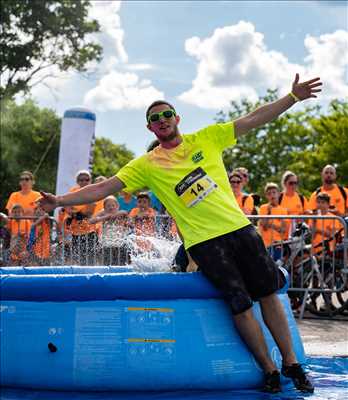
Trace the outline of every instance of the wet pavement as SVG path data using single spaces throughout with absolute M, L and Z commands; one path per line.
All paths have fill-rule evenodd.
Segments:
M 348 319 L 339 321 L 316 319 L 304 319 L 302 320 L 297 320 L 298 325 L 305 349 L 306 354 L 309 356 L 339 356 L 348 357 Z

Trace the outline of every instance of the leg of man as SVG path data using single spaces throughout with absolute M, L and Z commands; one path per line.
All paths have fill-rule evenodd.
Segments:
M 249 347 L 255 358 L 266 373 L 277 370 L 269 354 L 261 328 L 258 322 L 255 318 L 251 307 L 253 303 L 248 293 L 239 270 L 236 266 L 236 257 L 239 257 L 234 248 L 233 235 L 229 234 L 206 241 L 194 246 L 189 249 L 190 256 L 200 268 L 205 276 L 221 291 L 226 302 L 231 308 L 234 320 L 237 328 L 243 340 Z
M 287 321 L 282 304 L 276 294 L 271 294 L 271 295 L 261 298 L 260 301 L 261 308 L 264 322 L 270 331 L 282 355 L 284 365 L 289 365 L 293 364 L 297 362 L 295 353 L 293 352 L 291 337 Z
M 261 328 L 258 322 L 255 318 L 251 308 L 239 314 L 233 316 L 236 327 L 241 337 L 253 354 L 255 358 L 266 373 L 271 372 L 277 369 L 275 365 L 270 357 L 263 333 Z

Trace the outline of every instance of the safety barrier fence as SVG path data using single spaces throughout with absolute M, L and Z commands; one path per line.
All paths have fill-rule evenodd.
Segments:
M 285 267 L 289 274 L 289 288 L 288 292 L 294 311 L 302 318 L 306 310 L 316 315 L 330 317 L 348 312 L 348 247 L 347 220 L 341 217 L 335 216 L 314 215 L 288 216 L 264 215 L 260 216 L 248 216 L 252 221 L 258 225 L 259 233 L 264 237 L 268 250 L 278 265 Z
M 178 248 L 178 238 L 175 225 L 169 215 L 158 215 L 154 217 L 126 217 L 105 221 L 104 223 L 90 224 L 87 219 L 80 220 L 67 219 L 60 226 L 53 217 L 48 217 L 39 223 L 34 217 L 9 218 L 8 228 L 10 232 L 10 237 L 0 239 L 0 265 L 48 266 L 63 265 L 83 265 L 87 266 L 108 265 L 128 265 L 138 256 L 154 259 L 162 257 L 173 257 L 173 253 L 162 249 Z M 294 309 L 302 319 L 305 309 L 316 315 L 331 317 L 340 313 L 348 313 L 348 242 L 347 223 L 345 219 L 337 216 L 315 216 L 253 215 L 248 217 L 256 225 L 266 244 L 268 250 L 278 265 L 286 268 L 289 274 L 289 295 Z

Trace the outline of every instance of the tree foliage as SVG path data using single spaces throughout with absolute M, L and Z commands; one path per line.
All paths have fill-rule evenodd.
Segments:
M 31 99 L 25 101 L 22 105 L 18 105 L 13 101 L 2 102 L 0 123 L 1 135 L 0 181 L 1 187 L 0 210 L 2 210 L 11 192 L 19 190 L 18 179 L 20 173 L 24 170 L 29 170 L 35 173 L 36 179 L 36 188 L 53 193 L 55 193 L 59 150 L 61 119 L 54 111 L 44 108 L 39 108 Z M 97 138 L 94 150 L 94 162 L 93 169 L 94 175 L 104 175 L 108 177 L 113 175 L 135 155 L 124 146 L 115 144 L 110 140 L 103 138 Z
M 134 154 L 123 145 L 115 144 L 109 139 L 101 137 L 103 138 L 97 138 L 96 141 L 94 151 L 94 158 L 93 169 L 92 171 L 94 176 L 102 175 L 108 177 L 113 175 L 118 172 L 118 170 L 132 159 L 134 158 Z
M 52 65 L 63 71 L 73 69 L 84 71 L 88 62 L 94 60 L 100 61 L 102 51 L 100 45 L 90 40 L 88 35 L 99 31 L 99 26 L 96 20 L 88 20 L 87 16 L 90 2 L 86 0 L 1 0 L 0 5 L 0 71 L 1 77 L 0 98 L 12 97 L 19 92 L 28 92 L 32 86 L 46 78 L 51 73 L 45 74 Z
M 239 138 L 236 146 L 224 152 L 224 161 L 228 170 L 241 166 L 247 167 L 250 174 L 250 190 L 262 194 L 264 185 L 268 182 L 273 181 L 280 183 L 281 176 L 287 170 L 291 170 L 300 176 L 301 186 L 300 190 L 307 195 L 321 184 L 320 172 L 324 165 L 331 164 L 336 165 L 341 182 L 347 185 L 348 177 L 348 162 L 346 152 L 348 145 L 348 103 L 336 100 L 330 103 L 327 113 L 323 114 L 320 106 L 308 107 L 301 111 L 290 111 L 260 128 L 251 131 Z M 260 98 L 256 103 L 252 103 L 245 99 L 240 102 L 231 102 L 231 108 L 227 113 L 219 112 L 216 118 L 217 122 L 224 122 L 231 119 L 233 120 L 250 112 L 264 103 L 276 100 L 278 96 L 277 90 L 269 90 L 265 96 Z
M 61 119 L 51 110 L 38 108 L 32 100 L 27 100 L 24 104 L 18 105 L 11 101 L 2 104 L 0 125 L 1 129 L 1 154 L 0 169 L 1 191 L 1 209 L 11 192 L 19 190 L 18 179 L 20 173 L 24 170 L 28 170 L 35 172 L 37 184 L 36 186 L 43 190 L 53 192 L 55 191 L 55 184 L 58 159 L 60 131 Z

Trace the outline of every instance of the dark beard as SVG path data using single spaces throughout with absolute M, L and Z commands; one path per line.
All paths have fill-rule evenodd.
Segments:
M 173 131 L 170 135 L 163 138 L 162 137 L 158 139 L 162 142 L 169 142 L 173 140 L 177 137 L 179 133 L 178 134 L 178 129 L 176 125 Z

